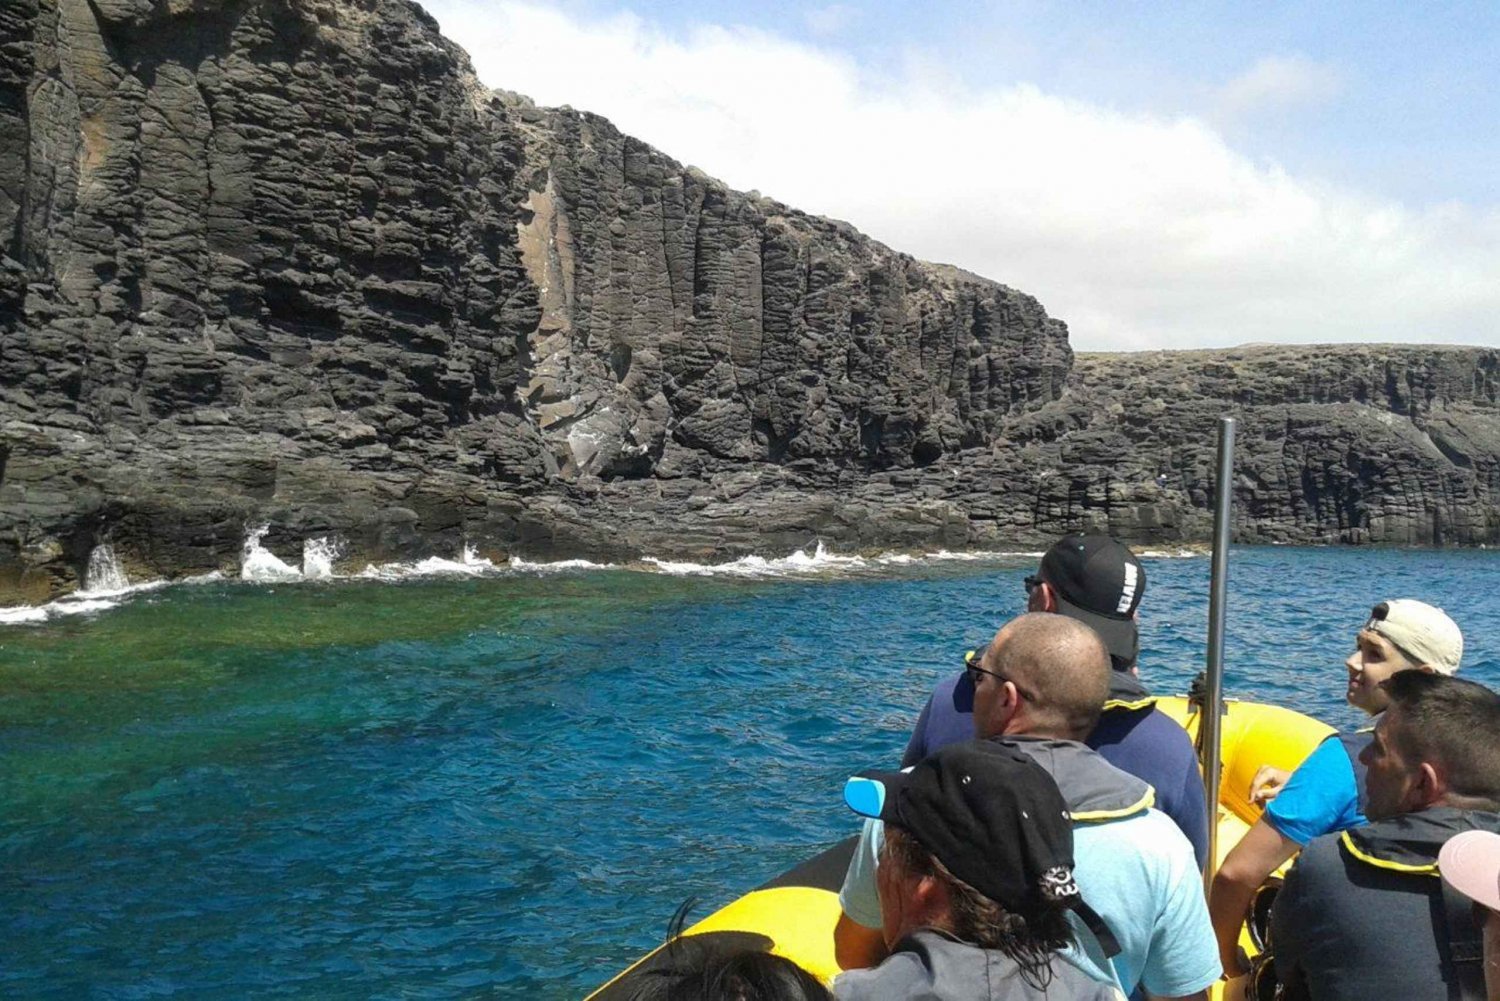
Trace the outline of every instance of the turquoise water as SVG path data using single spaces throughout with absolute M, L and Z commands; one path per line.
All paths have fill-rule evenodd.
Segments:
M 779 579 L 683 577 L 615 569 L 501 573 L 477 579 L 197 585 L 143 593 L 100 615 L 0 628 L 0 997 L 579 997 L 658 941 L 678 903 L 696 896 L 699 916 L 853 830 L 838 793 L 849 771 L 895 761 L 930 685 L 1020 606 L 1034 557 L 841 568 Z M 1419 596 L 1446 606 L 1467 633 L 1467 676 L 1500 685 L 1500 553 L 1245 548 L 1234 552 L 1227 658 L 1229 694 L 1286 703 L 1343 726 L 1357 719 L 1342 703 L 1344 658 L 1367 607 L 1384 596 Z M 1180 691 L 1202 664 L 1208 559 L 1148 559 L 1142 672 L 1158 691 Z

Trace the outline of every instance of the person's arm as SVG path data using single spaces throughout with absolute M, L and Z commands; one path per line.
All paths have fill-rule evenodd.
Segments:
M 852 919 L 841 911 L 834 932 L 835 958 L 840 968 L 844 970 L 870 968 L 876 966 L 889 955 L 881 928 L 868 928 Z
M 1209 838 L 1209 824 L 1214 820 L 1214 812 L 1207 803 L 1201 776 L 1194 760 L 1194 766 L 1187 770 L 1181 791 L 1175 802 L 1172 818 L 1190 842 L 1200 875 L 1208 864 Z
M 888 953 L 881 926 L 882 922 L 876 879 L 879 852 L 883 841 L 883 826 L 877 820 L 865 820 L 839 894 L 841 912 L 833 933 L 835 958 L 842 969 L 858 969 L 877 965 Z
M 1221 956 L 1229 973 L 1241 971 L 1237 947 L 1239 928 L 1256 890 L 1272 872 L 1312 839 L 1348 825 L 1346 818 L 1356 815 L 1357 788 L 1349 757 L 1338 739 L 1325 739 L 1288 778 L 1268 804 L 1262 816 L 1230 854 L 1212 882 L 1210 908 Z
M 930 695 L 921 711 L 901 761 L 901 765 L 903 769 L 914 765 L 927 756 L 927 741 L 926 732 L 933 700 Z
M 1239 933 L 1255 892 L 1269 875 L 1301 848 L 1297 842 L 1281 834 L 1262 818 L 1256 822 L 1229 854 L 1213 878 L 1209 902 L 1209 913 L 1218 945 L 1220 959 L 1225 971 L 1231 976 L 1245 972 L 1239 953 Z
M 1249 799 L 1252 804 L 1264 805 L 1274 799 L 1286 784 L 1293 772 L 1270 765 L 1262 765 L 1257 771 L 1250 784 Z

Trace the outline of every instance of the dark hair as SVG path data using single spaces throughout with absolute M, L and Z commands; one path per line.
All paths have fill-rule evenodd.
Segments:
M 954 875 L 911 834 L 887 822 L 883 832 L 888 860 L 907 872 L 920 876 L 932 876 L 947 884 L 951 925 L 947 930 L 958 938 L 984 948 L 1000 951 L 1017 963 L 1026 982 L 1039 990 L 1046 990 L 1052 979 L 1051 961 L 1054 954 L 1072 942 L 1072 930 L 1067 920 L 1065 906 L 1038 898 L 1026 914 L 1010 911 Z
M 637 982 L 631 1001 L 833 1001 L 823 982 L 790 960 L 746 945 L 742 936 L 724 938 L 711 934 L 683 936 L 681 932 L 691 900 L 680 906 L 670 925 L 668 942 L 633 977 Z
M 1430 762 L 1442 770 L 1452 805 L 1475 809 L 1500 810 L 1500 695 L 1479 683 L 1421 670 L 1406 670 L 1393 674 L 1380 685 L 1392 699 L 1389 710 L 1398 710 L 1401 724 L 1391 735 L 1405 757 L 1415 762 Z

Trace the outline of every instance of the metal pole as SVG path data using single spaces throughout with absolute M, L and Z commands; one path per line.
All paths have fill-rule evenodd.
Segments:
M 1209 612 L 1205 696 L 1200 723 L 1203 751 L 1205 794 L 1210 817 L 1208 863 L 1205 873 L 1205 887 L 1210 886 L 1217 863 L 1218 846 L 1217 819 L 1221 772 L 1221 727 L 1223 699 L 1223 657 L 1228 575 L 1228 552 L 1231 536 L 1235 419 L 1226 417 L 1219 420 L 1217 471 Z

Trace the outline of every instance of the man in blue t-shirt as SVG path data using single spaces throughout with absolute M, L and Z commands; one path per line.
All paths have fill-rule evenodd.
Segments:
M 1143 567 L 1127 547 L 1104 535 L 1066 535 L 1045 553 L 1037 573 L 1026 578 L 1028 612 L 1053 612 L 1088 624 L 1104 641 L 1112 663 L 1109 698 L 1098 723 L 1085 742 L 1113 765 L 1148 782 L 1155 789 L 1155 806 L 1174 821 L 1192 846 L 1200 871 L 1207 861 L 1208 817 L 1201 774 L 1191 741 L 1180 725 L 1155 708 L 1154 700 L 1139 680 L 1137 671 L 1138 635 L 1135 614 L 1145 591 L 1146 577 Z M 901 762 L 908 767 L 944 746 L 973 739 L 973 686 L 968 672 L 961 671 L 939 682 L 920 715 Z
M 1267 767 L 1261 769 L 1251 787 L 1252 800 L 1267 803 L 1263 814 L 1226 858 L 1213 880 L 1209 906 L 1224 968 L 1231 977 L 1245 971 L 1238 944 L 1239 931 L 1256 889 L 1277 869 L 1314 838 L 1365 825 L 1363 768 L 1359 754 L 1370 742 L 1370 730 L 1328 736 L 1291 774 Z M 1399 671 L 1414 670 L 1451 675 L 1459 669 L 1464 642 L 1458 626 L 1440 608 L 1412 599 L 1394 599 L 1377 604 L 1356 637 L 1356 649 L 1344 663 L 1348 673 L 1346 700 L 1374 717 L 1384 711 L 1391 701 L 1380 683 Z

